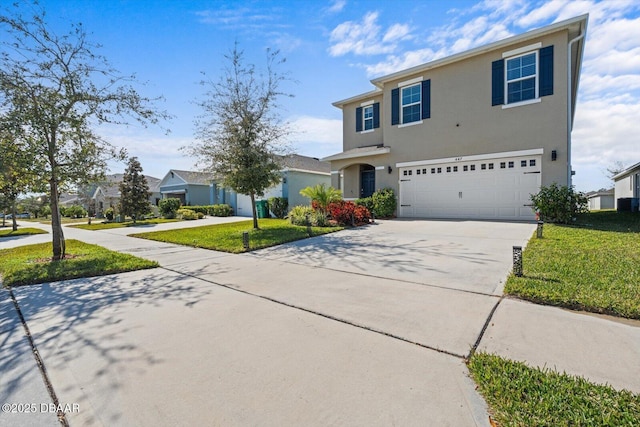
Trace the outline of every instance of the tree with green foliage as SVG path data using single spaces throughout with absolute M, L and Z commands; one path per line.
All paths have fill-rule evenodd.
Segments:
M 278 99 L 283 96 L 290 96 L 280 90 L 281 84 L 286 80 L 286 76 L 275 71 L 275 67 L 284 62 L 277 51 L 267 51 L 267 65 L 264 74 L 259 73 L 254 66 L 246 64 L 243 52 L 237 46 L 225 57 L 227 65 L 222 76 L 217 82 L 209 79 L 201 82 L 207 89 L 205 99 L 197 102 L 204 112 L 196 122 L 196 137 L 200 142 L 194 146 L 183 148 L 191 155 L 198 158 L 202 169 L 212 172 L 221 180 L 222 185 L 240 194 L 250 195 L 254 229 L 259 229 L 255 202 L 256 196 L 263 196 L 266 189 L 281 181 L 281 167 L 279 155 L 284 154 L 286 150 L 285 136 L 289 134 L 289 126 L 282 122 L 278 114 Z
M 146 178 L 142 173 L 142 168 L 140 163 L 136 157 L 131 157 L 128 162 L 128 165 L 124 173 L 123 180 L 119 185 L 120 195 L 120 212 L 124 215 L 130 216 L 136 224 L 136 220 L 151 212 L 151 206 L 149 200 L 151 193 Z
M 30 155 L 32 169 L 49 188 L 52 226 L 53 260 L 63 259 L 65 254 L 65 242 L 59 210 L 59 194 L 67 189 L 97 181 L 104 176 L 107 160 L 111 158 L 123 158 L 124 154 L 99 137 L 93 127 L 105 123 L 126 124 L 130 118 L 142 124 L 157 123 L 160 118 L 167 117 L 166 113 L 156 111 L 151 105 L 153 100 L 141 96 L 132 85 L 135 77 L 122 75 L 110 65 L 106 58 L 98 54 L 99 45 L 90 42 L 81 24 L 72 25 L 68 33 L 61 35 L 54 33 L 46 22 L 44 12 L 35 1 L 30 7 L 16 2 L 12 9 L 0 10 L 0 31 L 3 35 L 0 45 L 0 109 L 12 112 L 24 133 L 25 151 Z M 36 11 L 31 18 L 23 16 L 22 10 Z
M 324 183 L 313 186 L 309 186 L 299 191 L 301 195 L 310 199 L 313 206 L 326 214 L 329 204 L 334 202 L 338 202 L 342 200 L 342 195 L 341 191 L 330 186 L 328 188 Z
M 559 185 L 555 182 L 550 185 L 541 187 L 539 193 L 530 195 L 534 210 L 538 212 L 541 220 L 551 222 L 568 224 L 577 214 L 588 212 L 588 199 L 584 194 L 577 192 L 571 187 Z
M 13 231 L 17 231 L 16 215 L 17 211 L 16 207 L 19 194 L 26 192 L 29 187 L 35 182 L 36 178 L 30 171 L 32 166 L 30 158 L 27 153 L 24 139 L 20 128 L 9 114 L 5 114 L 0 119 L 0 193 L 3 197 L 3 207 L 6 215 L 6 211 L 10 209 L 12 216 L 12 225 Z

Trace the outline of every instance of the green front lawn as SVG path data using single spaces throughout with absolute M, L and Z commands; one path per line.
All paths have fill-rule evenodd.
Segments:
M 252 220 L 176 230 L 151 232 L 135 234 L 130 236 L 195 247 L 234 253 L 246 252 L 243 245 L 243 232 L 249 231 L 250 250 L 264 248 L 288 242 L 304 239 L 308 237 L 307 228 L 302 226 L 294 226 L 288 220 L 280 219 L 259 219 L 259 230 L 254 230 Z M 312 234 L 317 235 L 340 231 L 344 227 L 312 227 Z
M 627 391 L 618 391 L 608 386 L 596 385 L 582 378 L 558 373 L 545 369 L 531 368 L 522 363 L 504 359 L 497 356 L 479 353 L 474 355 L 468 364 L 472 377 L 478 385 L 479 391 L 489 404 L 492 417 L 501 427 L 512 426 L 635 426 L 640 425 L 640 396 Z
M 0 274 L 4 286 L 16 286 L 50 282 L 83 277 L 91 277 L 157 267 L 158 263 L 126 254 L 111 251 L 99 246 L 88 244 L 75 240 L 66 240 L 66 253 L 70 258 L 59 261 L 51 261 L 52 251 L 52 243 L 45 243 L 0 250 Z
M 137 221 L 134 225 L 133 221 L 129 220 L 124 222 L 94 222 L 91 224 L 81 224 L 73 225 L 70 227 L 78 228 L 86 230 L 100 230 L 117 228 L 132 227 L 166 223 L 181 221 L 177 219 L 165 219 L 159 218 L 157 219 L 143 220 Z
M 47 234 L 47 232 L 43 230 L 35 228 L 20 228 L 14 232 L 11 227 L 7 229 L 0 229 L 0 238 L 6 237 L 21 236 L 28 235 L 43 234 Z
M 511 274 L 505 284 L 505 293 L 535 302 L 636 319 L 640 319 L 640 215 L 632 213 L 618 213 L 614 211 L 605 211 L 581 215 L 576 223 L 569 226 L 544 224 L 543 239 L 531 238 L 523 254 L 523 277 L 517 277 Z

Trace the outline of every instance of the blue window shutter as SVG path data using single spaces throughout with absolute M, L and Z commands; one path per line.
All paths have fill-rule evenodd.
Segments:
M 400 107 L 399 88 L 391 90 L 391 124 L 396 125 L 400 123 Z
M 380 126 L 380 103 L 374 103 L 373 106 L 373 128 L 379 128 Z
M 361 132 L 363 129 L 363 109 L 362 107 L 358 107 L 357 109 L 356 107 L 356 132 Z
M 431 103 L 430 80 L 422 81 L 422 113 L 421 115 L 422 119 L 427 119 L 431 117 L 431 113 L 430 104 Z
M 504 60 L 503 59 L 492 62 L 492 106 L 504 104 Z
M 540 77 L 539 78 L 539 96 L 545 96 L 552 95 L 554 87 L 553 80 L 553 71 L 554 67 L 553 60 L 553 45 L 540 49 L 539 54 Z

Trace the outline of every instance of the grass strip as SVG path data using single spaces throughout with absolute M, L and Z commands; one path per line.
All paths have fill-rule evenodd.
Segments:
M 140 233 L 130 235 L 136 237 L 170 243 L 234 253 L 241 253 L 246 251 L 243 245 L 243 232 L 249 232 L 250 250 L 254 250 L 277 245 L 288 242 L 309 238 L 306 227 L 292 225 L 288 220 L 280 219 L 259 219 L 259 229 L 254 231 L 252 220 L 212 225 L 185 229 Z M 341 230 L 345 227 L 311 227 L 312 235 L 321 235 Z
M 72 239 L 66 241 L 66 251 L 68 258 L 58 261 L 51 261 L 52 249 L 52 243 L 35 244 L 0 250 L 0 273 L 3 285 L 7 287 L 50 282 L 78 278 L 99 276 L 137 270 L 157 267 L 158 263 L 133 256 L 108 250 L 100 246 L 85 243 Z
M 640 319 L 640 215 L 619 213 L 612 211 L 582 215 L 574 225 L 568 226 L 544 224 L 543 239 L 531 238 L 523 254 L 523 277 L 517 277 L 512 274 L 508 277 L 504 292 L 534 302 L 635 319 Z
M 14 232 L 11 228 L 7 229 L 0 229 L 0 238 L 7 237 L 21 236 L 30 235 L 43 234 L 47 234 L 47 231 L 35 228 L 25 228 L 20 228 Z
M 488 403 L 493 417 L 500 427 L 513 426 L 635 426 L 640 425 L 640 396 L 625 390 L 619 391 L 609 386 L 593 384 L 585 379 L 545 369 L 531 368 L 522 363 L 512 361 L 484 353 L 478 353 L 473 356 L 468 365 L 473 378 L 478 385 L 479 391 Z
M 177 219 L 160 219 L 155 219 L 138 221 L 134 224 L 132 221 L 120 222 L 105 222 L 107 223 L 100 222 L 89 224 L 82 224 L 70 225 L 70 227 L 82 229 L 87 230 L 101 230 L 119 228 L 145 226 L 157 224 L 167 223 L 181 221 Z

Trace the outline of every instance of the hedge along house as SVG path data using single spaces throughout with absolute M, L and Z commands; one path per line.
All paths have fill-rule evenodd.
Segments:
M 398 216 L 405 217 L 528 220 L 535 218 L 529 197 L 542 186 L 555 182 L 571 186 L 571 136 L 588 16 L 584 15 L 372 80 L 375 90 L 334 103 L 343 113 L 343 152 L 321 159 L 331 163 L 332 185 L 341 189 L 346 199 L 364 198 L 380 188 L 392 188 L 398 196 Z
M 309 205 L 309 199 L 299 194 L 301 190 L 309 186 L 314 186 L 320 184 L 331 185 L 331 180 L 330 167 L 329 163 L 323 162 L 316 158 L 304 156 L 296 154 L 292 154 L 281 157 L 282 168 L 281 171 L 281 181 L 277 184 L 266 190 L 264 196 L 256 199 L 261 200 L 267 200 L 271 197 L 284 197 L 288 199 L 289 209 L 298 205 Z M 236 215 L 241 216 L 252 216 L 251 203 L 249 196 L 237 194 L 237 210 Z

